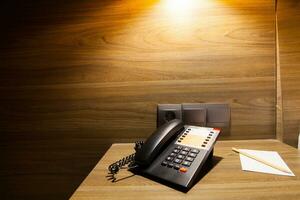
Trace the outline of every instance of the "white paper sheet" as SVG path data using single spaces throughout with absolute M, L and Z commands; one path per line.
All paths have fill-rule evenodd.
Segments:
M 267 161 L 283 168 L 291 172 L 289 173 L 283 172 L 279 170 L 273 168 L 260 162 L 253 159 L 240 154 L 240 158 L 242 169 L 242 170 L 258 172 L 273 174 L 289 176 L 295 176 L 294 174 L 289 168 L 278 153 L 274 151 L 260 151 L 256 150 L 240 149 L 240 150 L 249 154 Z

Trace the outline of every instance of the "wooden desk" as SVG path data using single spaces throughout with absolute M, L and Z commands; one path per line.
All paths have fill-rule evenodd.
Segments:
M 203 199 L 207 200 L 212 199 L 253 199 L 257 200 L 262 199 L 286 199 L 291 200 L 300 198 L 300 151 L 291 147 L 276 140 L 246 140 L 242 141 L 218 141 L 215 148 L 214 159 L 219 161 L 193 188 L 186 193 L 178 191 L 140 176 L 133 176 L 115 183 L 106 180 L 107 166 L 114 161 L 133 152 L 133 144 L 113 144 L 111 147 L 92 171 L 75 192 L 71 198 L 72 200 L 89 199 L 177 199 Z M 291 169 L 296 175 L 296 177 L 290 177 L 267 174 L 241 171 L 239 156 L 230 150 L 233 146 L 239 148 L 245 148 L 261 150 L 271 150 L 278 151 Z M 125 177 L 131 174 L 129 172 L 120 172 L 120 177 Z

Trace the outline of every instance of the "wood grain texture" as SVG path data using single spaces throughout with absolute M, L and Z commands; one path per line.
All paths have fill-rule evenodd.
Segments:
M 283 112 L 282 93 L 281 75 L 280 58 L 279 40 L 278 31 L 278 22 L 277 9 L 275 18 L 276 22 L 275 27 L 276 31 L 275 36 L 276 34 L 276 137 L 279 141 L 283 141 L 283 136 L 284 132 L 283 127 Z
M 129 144 L 114 144 L 99 162 L 71 197 L 72 200 L 91 199 L 106 199 L 110 200 L 117 199 L 130 199 L 137 197 L 144 199 L 157 199 L 159 194 L 159 199 L 222 199 L 226 200 L 251 199 L 263 200 L 272 199 L 288 199 L 295 200 L 299 198 L 300 192 L 300 179 L 298 175 L 300 172 L 299 166 L 300 162 L 300 153 L 295 149 L 287 145 L 275 140 L 245 140 L 243 141 L 218 141 L 215 147 L 214 158 L 217 164 L 187 193 L 183 193 L 140 176 L 133 176 L 129 178 L 121 180 L 115 183 L 106 180 L 107 168 L 108 165 L 121 157 L 133 152 L 133 145 Z M 241 169 L 239 156 L 230 149 L 233 147 L 250 149 L 278 151 L 290 168 L 296 174 L 296 177 L 290 177 L 243 171 Z M 131 175 L 131 172 L 120 171 L 118 178 L 124 178 Z
M 137 139 L 147 137 L 155 128 L 156 103 L 228 102 L 232 109 L 232 134 L 224 139 L 275 138 L 275 107 L 274 2 L 270 0 L 245 2 L 232 0 L 228 1 L 217 0 L 205 1 L 186 0 L 187 6 L 172 7 L 174 1 L 145 0 L 141 1 L 132 0 L 46 1 L 21 1 L 13 0 L 4 2 L 0 12 L 2 25 L 0 55 L 0 126 L 1 136 L 0 149 L 5 159 L 5 165 L 1 166 L 1 178 L 6 183 L 1 192 L 6 199 L 67 199 L 82 180 L 96 163 L 98 158 L 109 146 L 112 142 L 132 142 Z
M 283 141 L 291 145 L 296 147 L 298 142 L 298 137 L 300 129 L 300 60 L 300 30 L 299 25 L 300 15 L 299 8 L 300 10 L 300 5 L 299 1 L 293 0 L 283 1 L 279 0 L 278 3 L 277 13 L 278 21 L 278 33 L 279 39 L 280 61 L 282 89 L 283 108 L 283 126 L 284 130 Z

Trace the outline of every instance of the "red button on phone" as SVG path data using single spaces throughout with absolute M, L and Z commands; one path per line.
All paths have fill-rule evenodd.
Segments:
M 187 168 L 181 167 L 179 170 L 179 171 L 184 173 L 187 172 Z

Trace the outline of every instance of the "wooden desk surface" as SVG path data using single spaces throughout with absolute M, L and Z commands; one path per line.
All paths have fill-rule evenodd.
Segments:
M 166 186 L 150 180 L 141 176 L 133 176 L 115 183 L 106 180 L 107 170 L 108 165 L 122 157 L 133 152 L 133 144 L 113 144 L 96 166 L 75 192 L 71 198 L 72 200 L 89 199 L 159 199 L 203 199 L 207 200 L 212 199 L 257 199 L 255 200 L 264 199 L 287 199 L 291 200 L 300 198 L 300 151 L 280 142 L 276 140 L 246 140 L 242 141 L 218 141 L 215 148 L 214 159 L 219 161 L 193 188 L 186 193 L 180 192 Z M 279 176 L 275 175 L 242 171 L 241 169 L 239 156 L 230 150 L 233 146 L 239 148 L 244 148 L 262 150 L 271 150 L 278 151 L 291 169 L 295 173 L 296 177 Z M 124 172 L 120 172 L 118 177 L 125 177 L 132 174 L 123 169 Z

